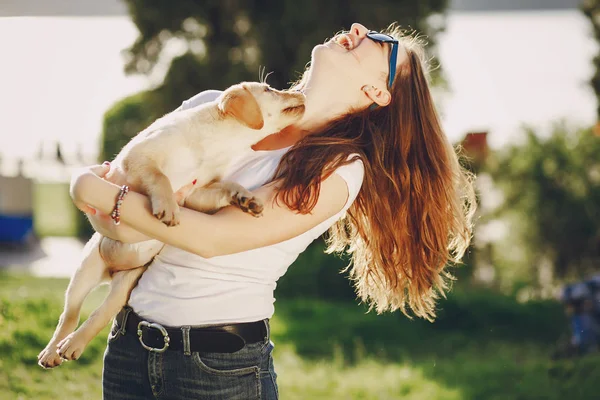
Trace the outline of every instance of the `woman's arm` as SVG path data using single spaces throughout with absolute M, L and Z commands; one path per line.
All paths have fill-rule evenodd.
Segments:
M 123 222 L 118 225 L 114 225 L 112 218 L 108 215 L 91 208 L 87 208 L 87 204 L 83 210 L 87 215 L 90 222 L 95 231 L 106 237 L 126 243 L 136 243 L 152 239 Z M 194 188 L 193 184 L 188 184 L 174 194 L 176 200 L 180 206 L 183 206 L 187 196 Z M 98 176 L 104 178 L 101 174 Z
M 348 188 L 343 178 L 337 174 L 333 174 L 322 182 L 318 202 L 310 214 L 300 214 L 274 202 L 274 185 L 267 185 L 254 192 L 255 196 L 262 200 L 265 206 L 262 218 L 255 218 L 234 207 L 227 207 L 214 214 L 210 215 L 184 208 L 181 209 L 181 224 L 175 227 L 167 227 L 152 215 L 149 199 L 140 193 L 130 192 L 125 198 L 121 207 L 121 220 L 139 232 L 167 244 L 199 255 L 207 258 L 235 253 L 270 245 L 290 239 L 307 231 L 341 211 L 348 199 Z M 83 204 L 88 204 L 106 214 L 112 212 L 120 187 L 104 180 L 91 171 L 102 167 L 94 167 L 74 177 L 71 186 L 71 194 L 76 205 L 81 208 Z
M 100 212 L 96 212 L 95 214 L 88 214 L 88 218 L 95 231 L 106 237 L 126 243 L 136 243 L 153 239 L 139 232 L 132 227 L 124 223 L 122 223 L 118 226 L 114 224 L 110 216 Z

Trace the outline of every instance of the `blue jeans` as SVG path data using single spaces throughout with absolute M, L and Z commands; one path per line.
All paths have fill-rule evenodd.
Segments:
M 270 340 L 247 345 L 242 349 L 234 353 L 207 353 L 191 352 L 188 356 L 182 351 L 168 350 L 162 353 L 149 352 L 142 347 L 135 332 L 125 332 L 118 322 L 114 321 L 108 340 L 108 345 L 104 355 L 103 382 L 103 400 L 140 400 L 144 399 L 169 400 L 198 399 L 221 400 L 274 400 L 278 399 L 276 376 L 273 365 L 272 352 L 274 345 Z

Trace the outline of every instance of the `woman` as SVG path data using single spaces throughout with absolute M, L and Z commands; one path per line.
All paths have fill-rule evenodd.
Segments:
M 311 66 L 294 88 L 306 94 L 306 114 L 298 124 L 256 144 L 254 154 L 238 162 L 224 179 L 238 181 L 266 203 L 263 218 L 255 219 L 230 206 L 211 216 L 183 208 L 180 226 L 168 228 L 151 215 L 147 197 L 131 192 L 121 205 L 121 225 L 104 222 L 101 234 L 128 242 L 143 240 L 147 235 L 167 243 L 131 294 L 128 307 L 115 319 L 104 361 L 103 386 L 105 399 L 153 398 L 268 399 L 278 398 L 267 323 L 272 314 L 276 281 L 309 243 L 330 228 L 330 251 L 348 250 L 352 257 L 350 273 L 360 297 L 379 312 L 398 310 L 432 320 L 436 298 L 446 290 L 449 274 L 443 269 L 448 261 L 459 262 L 470 242 L 475 201 L 470 177 L 459 165 L 456 154 L 441 129 L 425 76 L 423 52 L 418 39 L 402 37 L 398 28 L 391 28 L 386 35 L 369 32 L 363 25 L 353 24 L 351 30 L 313 48 Z M 89 205 L 107 215 L 113 208 L 120 188 L 102 179 L 109 168 L 105 165 L 92 167 L 73 178 L 71 191 L 75 203 L 83 210 Z M 219 92 L 204 92 L 181 105 L 184 109 L 215 98 Z

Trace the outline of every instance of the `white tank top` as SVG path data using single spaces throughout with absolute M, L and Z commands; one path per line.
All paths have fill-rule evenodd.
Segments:
M 147 319 L 167 326 L 202 325 L 255 321 L 271 317 L 274 312 L 274 292 L 277 281 L 312 241 L 319 237 L 344 215 L 358 194 L 363 180 L 364 168 L 360 160 L 335 170 L 347 183 L 349 194 L 344 208 L 337 214 L 297 237 L 272 245 L 230 255 L 206 258 L 167 245 L 157 256 L 131 293 L 129 304 L 137 314 Z M 288 149 L 271 151 L 257 151 L 233 163 L 223 179 L 236 182 L 250 190 L 254 190 L 270 182 L 281 157 Z M 205 91 L 184 102 L 181 109 L 190 108 L 217 98 L 221 91 Z M 230 239 L 235 241 L 235 231 Z M 212 229 L 208 226 L 198 229 Z

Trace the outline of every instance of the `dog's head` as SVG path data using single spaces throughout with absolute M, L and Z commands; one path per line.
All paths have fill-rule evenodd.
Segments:
M 305 108 L 305 96 L 299 92 L 291 92 L 275 90 L 266 84 L 253 82 L 245 82 L 228 88 L 222 95 L 218 106 L 225 117 L 234 118 L 242 124 L 252 129 L 272 133 L 277 132 L 296 122 L 303 116 Z

